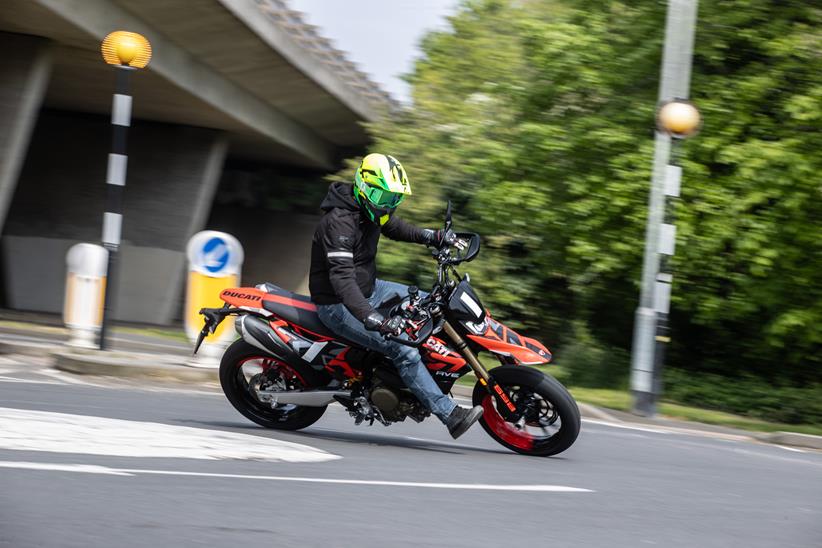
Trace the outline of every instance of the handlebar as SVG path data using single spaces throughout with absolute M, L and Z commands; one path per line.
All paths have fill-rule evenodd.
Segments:
M 409 286 L 408 291 L 408 296 L 399 303 L 392 307 L 389 316 L 402 318 L 402 324 L 401 333 L 397 335 L 384 335 L 385 339 L 396 342 L 414 348 L 421 347 L 434 331 L 434 318 L 426 310 L 430 302 L 430 295 L 421 298 L 417 286 Z M 420 325 L 419 321 L 423 323 L 413 334 L 405 331 L 409 325 L 414 326 Z
M 413 348 L 417 348 L 423 345 L 431 335 L 433 332 L 434 326 L 434 322 L 432 318 L 428 318 L 425 322 L 421 329 L 416 333 L 416 338 L 412 340 L 407 333 L 399 336 L 393 335 L 389 335 L 385 336 L 386 340 L 390 340 Z
M 432 250 L 432 255 L 440 265 L 457 265 L 463 262 L 469 262 L 475 258 L 479 252 L 481 240 L 479 234 L 468 232 L 455 232 L 456 236 L 467 244 L 464 249 L 459 249 L 455 247 L 446 246 Z

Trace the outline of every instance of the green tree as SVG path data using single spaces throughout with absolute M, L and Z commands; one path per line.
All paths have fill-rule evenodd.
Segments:
M 476 0 L 465 2 L 447 31 L 430 34 L 423 43 L 424 54 L 409 77 L 415 106 L 371 127 L 375 150 L 397 155 L 410 174 L 415 195 L 402 206 L 403 215 L 429 227 L 442 217 L 444 198 L 454 201 L 458 226 L 483 234 L 482 258 L 468 267 L 488 306 L 505 321 L 554 345 L 570 342 L 573 325 L 584 325 L 601 345 L 621 350 L 601 355 L 624 361 L 630 346 L 634 310 L 637 305 L 653 141 L 653 124 L 665 15 L 664 1 Z M 822 104 L 822 11 L 804 2 L 724 0 L 700 5 L 691 94 L 706 119 L 701 133 L 678 152 L 684 168 L 683 197 L 677 208 L 678 237 L 672 309 L 673 343 L 667 362 L 675 367 L 734 375 L 744 372 L 795 382 L 822 381 L 822 246 L 819 229 L 822 212 L 822 125 L 819 117 Z M 415 253 L 386 242 L 380 269 L 386 274 L 425 285 L 430 271 Z

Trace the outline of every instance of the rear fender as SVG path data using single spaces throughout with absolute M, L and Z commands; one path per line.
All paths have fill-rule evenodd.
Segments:
M 551 352 L 541 343 L 534 339 L 522 336 L 488 316 L 486 331 L 481 335 L 467 334 L 468 338 L 483 348 L 500 356 L 510 357 L 518 365 L 535 365 L 549 363 L 552 358 Z
M 227 288 L 220 293 L 220 299 L 232 306 L 236 308 L 245 310 L 268 317 L 273 315 L 263 307 L 263 300 L 267 297 L 267 293 L 255 288 L 243 287 L 241 288 Z

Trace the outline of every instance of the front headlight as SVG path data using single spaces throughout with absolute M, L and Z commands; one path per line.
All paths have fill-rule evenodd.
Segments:
M 487 316 L 480 322 L 471 322 L 467 321 L 463 323 L 471 332 L 477 335 L 483 335 L 487 331 L 488 327 L 488 318 Z

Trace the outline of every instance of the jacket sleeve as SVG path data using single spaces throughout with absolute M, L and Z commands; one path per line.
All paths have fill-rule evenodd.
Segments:
M 365 297 L 358 285 L 355 274 L 354 255 L 354 247 L 356 240 L 357 228 L 348 218 L 336 218 L 326 224 L 322 233 L 321 239 L 329 268 L 329 279 L 335 293 L 346 307 L 358 320 L 363 321 L 374 310 Z
M 423 229 L 416 226 L 403 220 L 396 215 L 392 215 L 389 220 L 382 228 L 382 234 L 393 240 L 424 244 L 430 243 L 434 236 L 434 231 L 430 229 Z

